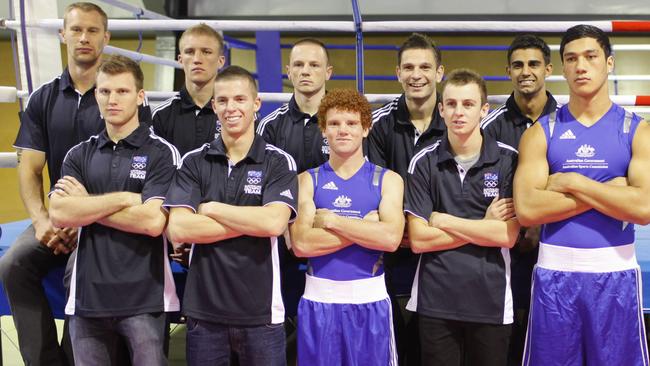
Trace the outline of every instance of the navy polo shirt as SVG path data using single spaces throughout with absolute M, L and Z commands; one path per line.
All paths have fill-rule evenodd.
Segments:
M 526 129 L 536 122 L 525 116 L 521 111 L 516 103 L 513 92 L 505 103 L 493 111 L 481 121 L 481 129 L 488 135 L 499 141 L 518 149 L 519 142 Z M 551 93 L 547 91 L 546 94 L 548 98 L 540 117 L 547 115 L 560 108 Z
M 166 254 L 166 244 L 162 236 L 154 237 L 122 231 L 95 222 L 80 229 L 78 247 L 65 314 L 89 317 L 107 317 L 128 316 L 146 313 L 179 310 L 179 304 Z M 115 143 L 108 136 L 105 130 L 72 148 L 65 157 L 61 174 L 75 177 L 86 189 L 90 195 L 99 195 L 112 192 L 124 191 L 141 193 L 143 203 L 153 198 L 164 200 L 172 177 L 180 158 L 175 148 L 163 139 L 153 134 L 147 123 L 141 125 L 127 137 Z
M 71 147 L 102 131 L 105 126 L 100 114 L 94 93 L 94 87 L 82 94 L 75 89 L 67 67 L 61 75 L 49 82 L 42 85 L 32 93 L 28 101 L 25 111 L 22 115 L 20 128 L 14 144 L 14 148 L 40 151 L 45 153 L 48 166 L 51 188 L 60 177 L 60 170 L 65 155 Z M 140 121 L 151 121 L 151 113 L 146 101 L 139 113 Z
M 326 138 L 324 138 L 318 124 L 317 115 L 311 116 L 301 111 L 293 95 L 289 103 L 283 105 L 279 108 L 265 117 L 260 121 L 256 131 L 267 142 L 278 147 L 291 155 L 298 164 L 298 173 L 319 166 L 328 161 L 329 155 L 329 146 Z
M 182 156 L 189 151 L 197 148 L 204 144 L 213 141 L 219 131 L 219 123 L 209 101 L 204 107 L 196 105 L 185 87 L 183 87 L 179 93 L 162 103 L 153 110 L 153 120 L 152 125 L 155 133 L 164 138 L 175 146 L 179 151 Z
M 196 244 L 192 246 L 191 262 L 184 294 L 184 313 L 188 316 L 210 322 L 231 325 L 259 325 L 284 322 L 284 308 L 280 291 L 280 279 L 277 237 L 240 236 L 209 244 Z M 262 206 L 274 203 L 282 203 L 291 207 L 293 220 L 298 194 L 298 187 L 295 162 L 289 154 L 267 143 L 257 134 L 246 157 L 230 167 L 222 137 L 186 154 L 169 190 L 164 207 L 188 207 L 196 212 L 201 203 L 214 201 L 236 206 Z
M 509 281 L 509 248 L 491 248 L 468 244 L 458 248 L 421 254 L 414 290 L 408 308 L 426 316 L 445 319 L 492 324 L 512 324 L 512 297 Z M 434 211 L 469 219 L 482 219 L 489 205 L 497 194 L 502 198 L 512 197 L 512 182 L 517 160 L 517 151 L 508 145 L 498 142 L 489 136 L 484 136 L 479 159 L 469 170 L 465 171 L 454 159 L 446 135 L 440 141 L 416 154 L 409 166 L 405 195 L 405 212 L 421 218 L 427 221 Z
M 372 128 L 367 139 L 368 161 L 396 172 L 406 181 L 408 164 L 416 153 L 440 139 L 446 128 L 444 122 L 439 113 L 437 106 L 441 98 L 438 96 L 430 124 L 426 130 L 420 134 L 412 123 L 404 94 L 373 112 Z M 399 248 L 395 253 L 386 253 L 385 258 L 388 290 L 393 294 L 402 295 L 410 295 L 411 288 L 417 265 L 417 257 L 407 248 Z

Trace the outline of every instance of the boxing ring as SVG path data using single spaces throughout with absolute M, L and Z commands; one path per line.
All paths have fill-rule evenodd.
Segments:
M 132 12 L 137 19 L 109 19 L 108 28 L 114 33 L 125 31 L 180 31 L 202 22 L 222 32 L 254 32 L 258 43 L 252 43 L 225 36 L 227 57 L 229 49 L 236 48 L 255 51 L 258 68 L 256 75 L 260 88 L 260 97 L 266 103 L 283 103 L 290 99 L 291 93 L 282 93 L 282 83 L 280 50 L 292 47 L 280 42 L 280 33 L 337 33 L 354 34 L 354 45 L 327 45 L 327 48 L 355 51 L 355 75 L 334 75 L 333 80 L 354 80 L 357 90 L 364 92 L 366 80 L 396 80 L 396 76 L 382 75 L 366 75 L 364 51 L 381 50 L 386 51 L 397 50 L 397 46 L 385 45 L 364 45 L 364 35 L 375 33 L 404 33 L 409 32 L 444 33 L 530 33 L 559 34 L 575 24 L 591 24 L 609 33 L 629 34 L 650 33 L 650 21 L 500 21 L 363 21 L 357 0 L 352 0 L 352 21 L 242 20 L 188 20 L 174 19 L 126 4 L 120 1 L 102 1 Z M 63 20 L 47 18 L 32 19 L 25 11 L 25 0 L 20 0 L 20 10 L 13 19 L 0 19 L 0 28 L 11 30 L 14 63 L 17 68 L 17 86 L 0 86 L 0 102 L 11 103 L 19 102 L 22 110 L 23 102 L 38 85 L 34 85 L 29 51 L 30 43 L 28 34 L 35 30 L 53 33 L 63 27 Z M 646 311 L 650 311 L 650 229 L 637 227 L 638 238 L 637 255 L 643 270 Z M 177 61 L 108 45 L 103 52 L 107 54 L 122 54 L 135 60 L 175 68 L 181 68 Z M 613 95 L 612 100 L 616 103 L 650 114 L 650 95 Z M 0 249 L 8 246 L 27 224 L 27 220 L 13 223 L 1 224 Z M 443 52 L 468 51 L 502 52 L 508 49 L 506 45 L 441 46 Z M 629 81 L 650 82 L 650 75 L 609 75 L 616 89 L 617 82 Z M 650 44 L 613 45 L 614 52 L 619 53 L 630 51 L 650 51 Z M 16 152 L 0 152 L 0 168 L 16 168 Z M 396 98 L 399 94 L 365 94 L 369 101 L 374 104 L 384 103 Z M 173 96 L 175 92 L 149 90 L 146 94 L 150 101 L 161 101 Z M 490 95 L 488 99 L 492 105 L 503 104 L 510 95 Z M 56 315 L 62 316 L 62 297 L 52 303 Z M 505 75 L 485 75 L 487 81 L 502 81 L 509 80 Z M 9 314 L 4 296 L 0 296 L 0 315 Z M 558 75 L 548 77 L 547 82 L 563 82 L 563 77 Z M 568 95 L 554 95 L 560 104 L 568 102 Z M 551 45 L 552 50 L 560 49 L 558 45 Z M 46 283 L 46 287 L 53 287 L 52 283 Z

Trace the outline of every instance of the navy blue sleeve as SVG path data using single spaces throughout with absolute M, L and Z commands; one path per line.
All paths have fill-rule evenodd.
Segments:
M 47 152 L 47 145 L 46 120 L 44 108 L 44 100 L 43 89 L 39 89 L 30 96 L 25 112 L 21 116 L 20 127 L 14 145 L 17 148 L 21 148 L 35 150 L 43 152 Z
M 374 164 L 382 167 L 386 167 L 385 150 L 385 137 L 381 126 L 378 122 L 373 125 L 367 138 L 367 155 L 370 162 Z
M 175 174 L 179 158 L 179 153 L 171 144 L 166 143 L 165 148 L 161 149 L 155 158 L 151 167 L 147 174 L 141 195 L 142 197 L 142 201 L 145 202 L 151 199 L 165 199 L 171 181 Z
M 88 143 L 84 142 L 72 147 L 67 153 L 64 159 L 61 170 L 61 177 L 69 176 L 73 177 L 88 190 L 85 182 L 83 164 L 85 152 Z M 50 196 L 55 189 L 54 184 L 57 182 L 52 182 L 51 187 Z
M 202 200 L 200 171 L 198 162 L 201 157 L 200 153 L 195 153 L 184 156 L 179 168 L 174 175 L 168 190 L 166 196 L 163 206 L 167 208 L 176 207 L 186 207 L 192 209 L 195 213 Z M 213 184 L 217 184 L 215 181 Z
M 266 180 L 263 189 L 262 204 L 267 205 L 274 202 L 280 202 L 289 206 L 292 211 L 290 219 L 291 221 L 295 218 L 297 211 L 298 185 L 296 164 L 293 158 L 287 153 L 277 149 L 278 156 L 274 156 L 274 161 L 270 164 L 270 168 L 268 172 L 269 176 Z
M 502 158 L 501 164 L 503 164 L 502 169 L 503 183 L 501 187 L 501 191 L 499 192 L 500 198 L 513 198 L 513 182 L 518 160 L 518 154 L 514 153 L 506 158 L 509 158 L 507 159 Z
M 404 211 L 411 214 L 419 217 L 427 221 L 433 211 L 434 205 L 432 194 L 432 177 L 427 156 L 416 156 L 417 160 L 413 159 L 410 164 L 407 174 L 406 180 L 404 204 Z

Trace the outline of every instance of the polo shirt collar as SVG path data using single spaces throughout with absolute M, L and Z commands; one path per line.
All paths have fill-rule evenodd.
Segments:
M 523 115 L 515 100 L 514 91 L 506 101 L 506 106 L 509 112 L 511 112 L 514 117 L 512 119 L 515 124 L 521 125 L 529 122 L 531 120 Z M 547 101 L 543 109 L 541 116 L 547 115 L 551 113 L 556 110 L 557 106 L 557 102 L 556 101 L 550 92 L 546 91 Z
M 69 69 L 66 67 L 63 71 L 61 75 L 59 84 L 59 88 L 61 91 L 65 90 L 69 88 L 72 90 L 75 90 L 74 85 L 69 72 Z
M 483 133 L 481 129 L 481 133 L 483 140 L 480 153 L 479 158 L 475 166 L 481 166 L 484 164 L 494 163 L 498 161 L 500 157 L 499 152 L 499 148 L 496 140 L 489 136 Z M 454 162 L 454 157 L 451 151 L 451 147 L 448 140 L 448 132 L 445 131 L 440 141 L 440 145 L 436 150 L 438 154 L 438 163 L 442 163 L 450 160 Z
M 410 118 L 410 114 L 406 102 L 405 94 L 402 94 L 399 98 L 397 104 L 396 116 L 397 116 L 396 122 L 399 124 L 409 126 L 413 126 Z M 426 131 L 422 134 L 426 134 L 433 130 L 444 131 L 446 130 L 443 120 L 439 113 L 438 105 L 441 101 L 441 97 L 439 93 L 437 93 L 435 106 L 434 111 L 432 115 L 430 123 Z
M 260 135 L 254 134 L 254 139 L 252 144 L 246 156 L 243 160 L 250 160 L 256 163 L 261 163 L 264 161 L 266 148 L 266 143 Z M 227 150 L 223 141 L 221 133 L 216 139 L 211 142 L 209 148 L 207 152 L 208 155 L 219 156 L 227 159 Z
M 198 109 L 203 111 L 207 109 L 211 112 L 213 112 L 210 100 L 207 104 L 201 107 L 196 105 L 189 92 L 184 85 L 179 92 L 181 104 L 181 107 L 185 110 L 194 110 Z
M 295 94 L 293 94 L 288 104 L 289 114 L 292 122 L 296 123 L 299 122 L 304 123 L 304 120 L 307 119 L 311 118 L 312 116 L 306 113 L 303 113 L 300 109 L 297 103 L 295 98 Z
M 138 148 L 144 145 L 146 141 L 150 134 L 150 129 L 146 123 L 140 123 L 138 127 L 130 134 L 124 139 L 120 140 L 129 145 L 135 148 Z M 102 148 L 108 145 L 112 145 L 116 144 L 109 138 L 106 128 L 98 135 L 98 147 Z

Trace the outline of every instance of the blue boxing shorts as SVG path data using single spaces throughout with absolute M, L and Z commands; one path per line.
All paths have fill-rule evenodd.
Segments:
M 533 275 L 531 308 L 522 366 L 614 366 L 649 366 L 642 306 L 641 283 L 641 272 L 636 260 L 633 244 L 606 248 L 574 248 L 557 246 L 540 243 L 539 259 Z
M 371 278 L 348 281 L 335 281 L 307 275 L 305 293 L 301 299 L 298 308 L 298 366 L 351 366 L 384 365 L 397 366 L 397 353 L 395 347 L 392 319 L 391 303 L 387 294 L 383 275 Z

